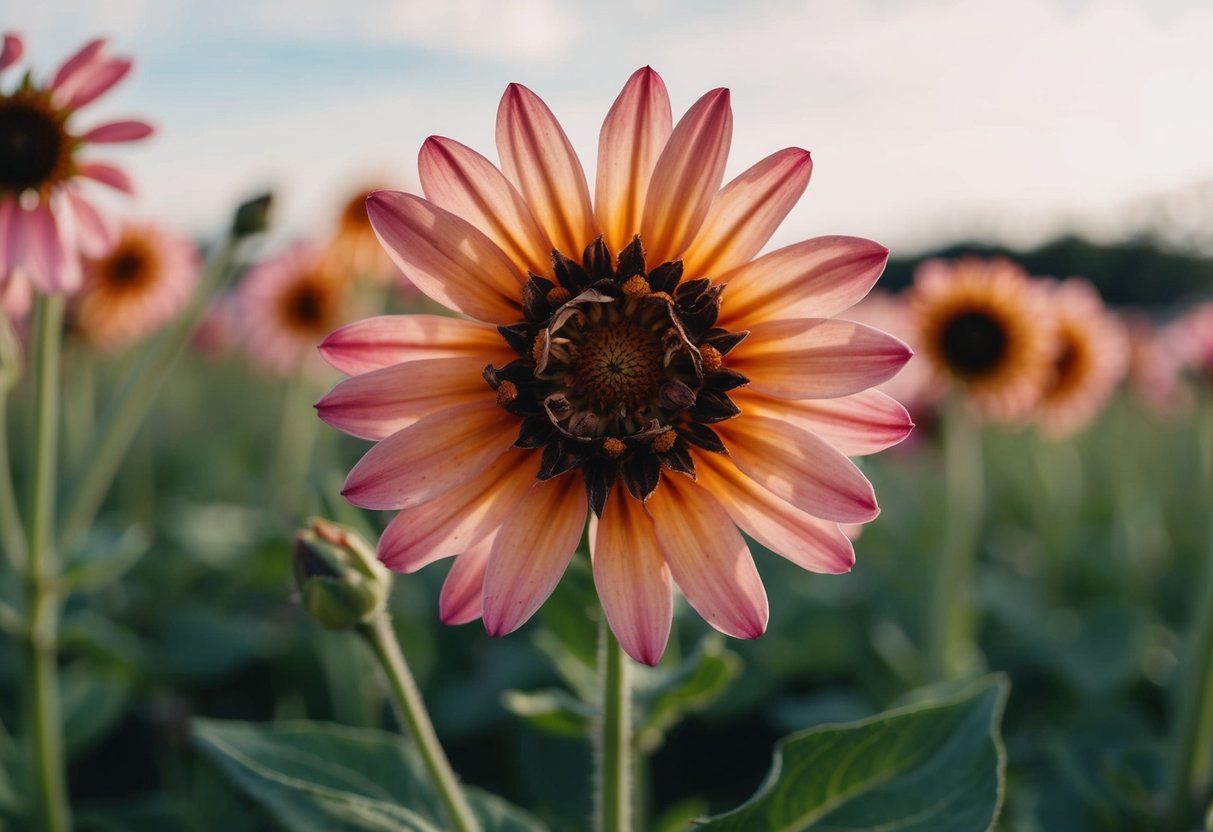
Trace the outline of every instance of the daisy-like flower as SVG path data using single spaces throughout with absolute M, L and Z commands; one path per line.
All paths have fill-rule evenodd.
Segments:
M 910 297 L 915 336 L 913 342 L 922 359 L 943 385 L 962 385 L 968 402 L 978 414 L 998 422 L 1026 417 L 1038 400 L 1053 371 L 1056 339 L 1046 293 L 1018 266 L 1006 260 L 962 259 L 952 262 L 934 260 L 923 263 L 916 272 Z
M 902 404 L 917 422 L 930 415 L 939 403 L 942 391 L 938 378 L 933 375 L 928 364 L 920 360 L 909 362 L 897 375 L 877 387 Z M 894 295 L 875 289 L 846 314 L 849 318 L 894 335 L 916 350 L 913 321 L 909 304 L 904 294 Z
M 346 282 L 325 262 L 322 249 L 312 244 L 300 242 L 251 269 L 239 288 L 240 315 L 246 348 L 251 364 L 271 374 L 286 376 L 299 371 L 314 354 L 314 350 L 327 334 L 346 320 Z
M 1165 338 L 1169 346 L 1169 350 L 1184 372 L 1191 374 L 1199 383 L 1213 387 L 1213 300 L 1193 306 L 1167 327 Z
M 79 293 L 73 297 L 71 309 L 73 328 L 88 342 L 105 349 L 119 349 L 130 345 L 160 328 L 184 306 L 196 284 L 200 262 L 198 250 L 192 242 L 150 223 L 129 223 L 122 228 L 117 242 L 108 254 L 98 259 L 86 261 L 84 283 Z
M 1191 404 L 1188 390 L 1181 384 L 1179 359 L 1172 351 L 1164 330 L 1160 330 L 1148 314 L 1141 310 L 1129 309 L 1121 312 L 1120 319 L 1128 340 L 1128 357 L 1126 373 L 1129 388 L 1158 416 L 1173 416 L 1181 412 Z
M 855 556 L 838 523 L 868 522 L 879 513 L 873 489 L 848 456 L 871 453 L 901 441 L 911 424 L 903 407 L 870 387 L 889 379 L 911 355 L 904 343 L 869 327 L 832 317 L 864 297 L 885 267 L 887 249 L 850 236 L 815 238 L 754 258 L 804 191 L 812 167 L 807 151 L 781 149 L 720 188 L 733 129 L 728 90 L 716 89 L 701 97 L 674 127 L 663 80 L 646 67 L 631 76 L 601 127 L 594 199 L 573 147 L 548 107 L 526 87 L 509 85 L 498 109 L 497 142 L 502 169 L 458 142 L 435 137 L 425 141 L 418 166 L 426 198 L 391 191 L 370 195 L 370 220 L 394 261 L 424 294 L 467 317 L 387 316 L 358 322 L 335 332 L 321 347 L 330 364 L 351 375 L 317 404 L 323 420 L 351 434 L 378 441 L 348 475 L 344 496 L 365 508 L 399 511 L 379 541 L 378 555 L 390 568 L 406 572 L 457 554 L 440 597 L 441 616 L 451 624 L 482 617 L 490 635 L 503 635 L 523 624 L 555 588 L 589 521 L 593 575 L 608 622 L 629 655 L 651 665 L 661 658 L 671 625 L 673 585 L 712 626 L 734 637 L 756 638 L 768 624 L 767 597 L 741 531 L 802 567 L 819 572 L 846 572 Z
M 122 120 L 103 123 L 81 131 L 75 128 L 75 114 L 123 79 L 132 67 L 131 59 L 107 55 L 105 39 L 92 40 L 62 64 L 48 82 L 38 83 L 27 71 L 13 89 L 0 88 L 0 282 L 19 267 L 40 292 L 73 292 L 81 283 L 80 254 L 99 257 L 115 242 L 114 224 L 82 193 L 81 181 L 88 179 L 129 194 L 133 188 L 125 172 L 108 163 L 80 158 L 89 145 L 128 142 L 149 137 L 153 127 L 141 120 Z M 21 37 L 8 33 L 0 55 L 0 73 L 10 69 L 25 55 Z
M 1055 440 L 1071 435 L 1089 423 L 1108 401 L 1125 373 L 1128 356 L 1128 343 L 1122 324 L 1106 307 L 1094 286 L 1081 278 L 1071 278 L 1054 285 L 1048 291 L 1056 325 L 1056 345 L 1052 371 L 1035 411 L 1035 418 L 1044 433 Z
M 370 279 L 384 284 L 395 280 L 407 284 L 379 242 L 371 225 L 366 206 L 366 196 L 378 188 L 368 187 L 352 193 L 343 204 L 336 226 L 336 232 L 327 246 L 326 255 L 336 273 L 351 279 Z

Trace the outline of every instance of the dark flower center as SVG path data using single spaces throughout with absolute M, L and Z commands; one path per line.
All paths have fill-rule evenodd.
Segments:
M 115 253 L 109 258 L 107 266 L 107 275 L 112 284 L 127 286 L 141 282 L 148 270 L 147 260 L 143 253 L 133 249 L 128 248 Z
M 949 367 L 959 375 L 971 377 L 983 376 L 998 368 L 1006 352 L 1008 341 L 1006 331 L 1002 322 L 984 310 L 969 310 L 956 315 L 947 322 L 942 331 L 941 342 L 943 355 Z
M 498 330 L 520 357 L 503 367 L 486 367 L 484 376 L 497 395 L 498 404 L 521 419 L 517 447 L 543 449 L 539 479 L 549 479 L 578 467 L 583 474 L 591 506 L 600 514 L 615 480 L 620 477 L 635 498 L 644 500 L 657 488 L 662 467 L 693 476 L 692 446 L 723 453 L 724 445 L 709 424 L 731 418 L 740 412 L 726 392 L 747 383 L 747 378 L 723 366 L 723 357 L 748 334 L 715 327 L 723 287 L 705 279 L 682 281 L 682 261 L 667 262 L 647 271 L 642 246 L 638 237 L 613 260 L 601 239 L 588 246 L 580 263 L 553 251 L 554 281 L 532 274 L 522 293 L 524 321 Z
M 63 129 L 62 121 L 38 99 L 21 94 L 11 97 L 0 96 L 0 189 L 20 193 L 30 189 L 41 190 L 60 176 L 66 163 L 65 156 L 68 149 L 68 138 Z
M 327 329 L 330 325 L 336 298 L 333 289 L 321 278 L 308 277 L 299 281 L 284 294 L 282 301 L 282 308 L 287 324 L 297 330 L 308 333 Z

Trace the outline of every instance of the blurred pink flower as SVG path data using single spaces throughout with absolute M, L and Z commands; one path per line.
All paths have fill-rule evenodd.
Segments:
M 213 297 L 203 314 L 191 338 L 191 347 L 202 357 L 209 360 L 217 361 L 228 357 L 239 346 L 241 322 L 240 299 L 236 292 L 228 290 L 220 293 Z
M 1165 331 L 1159 329 L 1144 311 L 1130 309 L 1121 313 L 1121 320 L 1128 338 L 1129 353 L 1126 377 L 1131 388 L 1138 398 L 1157 414 L 1165 416 L 1176 415 L 1191 406 L 1190 393 L 1181 382 L 1180 358 L 1173 353 Z
M 408 572 L 457 554 L 440 598 L 442 620 L 455 624 L 482 617 L 489 633 L 502 636 L 523 624 L 553 591 L 588 525 L 593 575 L 608 622 L 629 655 L 651 665 L 661 659 L 671 624 L 673 585 L 713 627 L 738 638 L 756 638 L 767 626 L 767 596 L 740 529 L 805 569 L 833 574 L 850 570 L 855 552 L 838 524 L 870 521 L 879 513 L 871 484 L 847 457 L 872 453 L 901 441 L 911 427 L 905 409 L 872 387 L 892 377 L 911 355 L 904 343 L 869 327 L 832 317 L 862 299 L 883 271 L 888 250 L 870 240 L 821 236 L 756 257 L 802 194 L 812 172 L 809 153 L 796 147 L 777 151 L 721 187 L 733 129 L 728 90 L 710 90 L 674 126 L 665 84 L 646 67 L 632 75 L 602 124 L 594 201 L 581 164 L 552 111 L 527 87 L 509 85 L 497 113 L 499 168 L 459 142 L 432 136 L 420 151 L 420 176 L 426 199 L 400 192 L 372 193 L 367 206 L 373 226 L 398 267 L 431 299 L 468 317 L 388 316 L 353 323 L 327 338 L 321 350 L 332 365 L 351 375 L 317 404 L 322 419 L 349 434 L 378 441 L 350 473 L 343 494 L 357 506 L 398 512 L 380 540 L 378 555 L 392 569 Z
M 1188 373 L 1200 383 L 1213 387 L 1213 301 L 1206 301 L 1190 308 L 1168 326 L 1164 335 L 1170 352 L 1184 372 Z
M 107 55 L 104 38 L 91 41 L 66 60 L 47 82 L 37 83 L 27 71 L 14 88 L 0 92 L 0 283 L 20 268 L 38 291 L 47 293 L 76 291 L 82 281 L 80 254 L 98 258 L 115 243 L 115 226 L 83 193 L 82 184 L 85 178 L 129 194 L 133 189 L 126 173 L 108 163 L 80 158 L 89 145 L 130 142 L 151 136 L 152 127 L 144 121 L 126 119 L 98 124 L 79 132 L 73 125 L 75 113 L 104 94 L 127 75 L 132 65 L 131 59 Z M 0 55 L 0 73 L 11 69 L 24 55 L 24 43 L 18 35 L 8 33 Z

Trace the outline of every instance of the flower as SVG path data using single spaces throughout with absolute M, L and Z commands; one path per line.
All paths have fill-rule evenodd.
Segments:
M 151 223 L 128 223 L 122 229 L 114 247 L 104 257 L 86 261 L 84 282 L 80 292 L 73 297 L 71 308 L 73 327 L 85 340 L 97 346 L 110 349 L 126 347 L 160 328 L 185 305 L 197 281 L 199 266 L 199 253 L 193 243 Z
M 1164 337 L 1168 345 L 1168 349 L 1185 373 L 1189 374 L 1200 384 L 1213 387 L 1213 301 L 1207 301 L 1191 307 L 1167 327 Z
M 1086 425 L 1108 401 L 1125 373 L 1128 356 L 1128 342 L 1123 328 L 1118 319 L 1108 311 L 1094 286 L 1081 278 L 1072 278 L 1050 286 L 1050 303 L 1056 323 L 1057 344 L 1051 373 L 1035 411 L 1035 418 L 1046 435 L 1056 439 L 1071 435 Z
M 0 283 L 16 269 L 22 269 L 37 290 L 47 293 L 75 291 L 82 280 L 79 255 L 100 256 L 115 242 L 115 226 L 82 194 L 81 181 L 87 178 L 128 194 L 133 188 L 125 172 L 108 163 L 81 159 L 88 145 L 134 141 L 151 136 L 152 126 L 141 120 L 110 121 L 78 132 L 73 125 L 75 114 L 109 90 L 127 75 L 133 64 L 129 58 L 108 56 L 104 38 L 88 43 L 61 65 L 49 82 L 36 83 L 28 71 L 14 89 L 0 91 Z M 0 57 L 0 73 L 12 68 L 24 55 L 24 44 L 19 36 L 6 33 Z
M 368 278 L 382 284 L 394 280 L 407 284 L 379 242 L 370 223 L 366 208 L 366 196 L 378 188 L 368 187 L 355 191 L 343 202 L 335 234 L 327 246 L 326 256 L 335 271 L 348 279 Z
M 1140 309 L 1128 309 L 1121 312 L 1120 318 L 1128 340 L 1128 358 L 1126 372 L 1128 385 L 1140 400 L 1158 416 L 1168 417 L 1177 415 L 1191 406 L 1189 392 L 1181 383 L 1180 359 L 1173 352 L 1165 330 L 1160 330 L 1150 316 Z
M 346 320 L 345 303 L 345 282 L 324 263 L 322 249 L 310 243 L 296 243 L 284 251 L 252 268 L 239 288 L 240 310 L 247 351 L 253 365 L 271 374 L 287 376 L 303 367 L 325 335 Z
M 924 263 L 916 271 L 910 297 L 915 334 L 913 342 L 941 384 L 961 386 L 969 403 L 978 414 L 999 422 L 1025 417 L 1039 399 L 1052 372 L 1055 349 L 1054 329 L 1045 292 L 1018 266 L 1010 261 L 966 258 L 950 262 L 935 259 Z
M 910 362 L 895 376 L 877 388 L 901 403 L 918 423 L 931 415 L 938 404 L 941 394 L 940 382 L 932 373 L 928 364 L 921 360 Z M 879 290 L 874 290 L 847 313 L 849 318 L 894 335 L 916 350 L 914 339 L 916 335 L 909 305 L 904 294 L 893 295 Z M 919 436 L 921 428 L 913 434 Z
M 911 427 L 904 408 L 871 387 L 891 377 L 911 355 L 904 343 L 866 326 L 832 318 L 864 296 L 883 271 L 888 250 L 872 241 L 839 236 L 815 238 L 754 258 L 804 191 L 812 168 L 808 152 L 791 147 L 767 157 L 721 188 L 733 126 L 728 90 L 710 90 L 674 125 L 661 77 L 645 67 L 631 76 L 601 127 L 594 203 L 581 164 L 555 117 L 533 91 L 509 85 L 497 113 L 497 140 L 502 169 L 453 139 L 431 137 L 420 150 L 420 179 L 426 196 L 377 191 L 367 201 L 372 224 L 397 266 L 430 298 L 467 317 L 385 316 L 353 323 L 328 337 L 320 349 L 330 363 L 350 375 L 317 404 L 322 419 L 348 433 L 377 441 L 346 479 L 345 497 L 361 507 L 398 511 L 379 541 L 378 557 L 393 570 L 411 572 L 445 556 L 457 555 L 440 596 L 440 616 L 450 624 L 482 618 L 490 635 L 505 635 L 525 622 L 554 589 L 589 523 L 593 576 L 609 624 L 630 656 L 649 665 L 661 659 L 671 624 L 673 584 L 712 626 L 733 637 L 756 638 L 768 624 L 767 596 L 741 531 L 804 568 L 829 574 L 850 570 L 855 552 L 838 524 L 870 521 L 879 513 L 872 486 L 847 456 L 871 453 L 901 441 Z

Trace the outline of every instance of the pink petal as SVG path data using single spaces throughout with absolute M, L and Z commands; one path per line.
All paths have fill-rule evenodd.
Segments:
M 644 202 L 653 168 L 671 133 L 672 119 L 669 97 L 663 81 L 655 71 L 646 66 L 632 74 L 608 113 L 600 132 L 594 205 L 596 217 L 610 251 L 618 253 L 641 230 Z
M 598 596 L 611 629 L 628 655 L 644 664 L 655 665 L 660 661 L 668 639 L 672 618 L 672 589 L 669 569 L 654 536 L 653 521 L 640 501 L 636 500 L 621 486 L 617 486 L 609 497 L 601 519 L 591 517 L 590 539 L 593 574 Z
M 826 236 L 812 239 L 777 250 L 719 276 L 719 280 L 728 284 L 721 310 L 720 325 L 733 329 L 744 329 L 760 321 L 788 318 L 832 317 L 853 305 L 865 296 L 883 272 L 888 256 L 888 249 L 867 239 L 841 236 Z
M 51 89 L 57 92 L 66 84 L 72 81 L 78 72 L 95 60 L 108 42 L 108 38 L 98 38 L 88 42 L 62 64 L 57 71 L 51 82 Z
M 378 555 L 382 562 L 394 571 L 413 572 L 437 560 L 462 553 L 474 542 L 495 531 L 528 493 L 535 482 L 541 454 L 514 449 L 502 455 L 477 476 L 465 483 L 420 505 L 402 510 L 386 528 L 379 542 Z
M 749 261 L 762 249 L 804 192 L 809 181 L 812 165 L 809 152 L 798 148 L 787 148 L 764 159 L 727 184 L 716 197 L 697 235 L 684 256 L 684 274 L 691 278 L 720 274 Z
M 640 234 L 648 253 L 648 262 L 653 265 L 680 257 L 698 233 L 722 180 L 732 135 L 732 116 L 728 89 L 711 90 L 696 102 L 675 127 L 653 170 L 646 195 Z
M 748 336 L 729 356 L 729 366 L 750 378 L 750 388 L 776 397 L 793 399 L 828 398 L 848 395 L 882 383 L 895 375 L 913 354 L 909 347 L 894 337 L 865 325 L 843 320 L 814 318 L 770 321 L 753 325 Z
M 106 163 L 90 162 L 81 165 L 79 169 L 80 175 L 91 179 L 128 194 L 134 194 L 134 186 L 126 173 L 114 166 Z
M 516 354 L 508 348 L 495 327 L 484 323 L 433 315 L 384 315 L 360 320 L 347 325 L 328 335 L 320 345 L 319 350 L 326 361 L 343 373 L 354 375 L 406 362 L 438 358 L 473 357 L 485 364 L 502 365 L 516 358 Z
M 482 377 L 485 362 L 479 358 L 439 358 L 394 365 L 354 376 L 339 383 L 315 405 L 321 419 L 342 432 L 365 439 L 381 440 L 435 412 L 493 399 L 495 394 Z
M 64 189 L 76 220 L 80 249 L 88 257 L 97 258 L 103 256 L 111 250 L 117 242 L 118 234 L 116 224 L 109 218 L 97 211 L 93 204 L 77 194 L 73 189 Z
M 17 222 L 16 214 L 19 210 L 16 198 L 0 198 L 0 284 L 2 284 L 9 275 L 11 268 L 9 254 L 11 248 L 9 240 L 11 235 L 15 237 L 17 232 L 10 230 L 10 226 Z M 15 256 L 11 264 L 15 265 Z
M 24 42 L 18 34 L 12 32 L 4 33 L 3 40 L 3 46 L 0 50 L 0 72 L 15 64 L 24 56 L 25 50 Z
M 574 474 L 566 474 L 552 480 L 535 482 L 522 504 L 502 525 L 496 536 L 484 581 L 483 616 L 487 632 L 493 636 L 502 636 L 518 628 L 540 607 L 556 586 L 581 539 L 586 522 L 587 502 L 582 478 Z
M 765 591 L 745 542 L 724 509 L 709 492 L 687 477 L 666 475 L 647 505 L 652 516 L 656 538 L 675 581 L 692 607 L 712 626 L 728 635 L 745 639 L 757 638 L 765 631 L 769 613 Z
M 495 536 L 490 535 L 456 558 L 442 586 L 439 601 L 439 614 L 443 624 L 456 625 L 468 623 L 480 617 L 481 613 L 484 578 Z
M 25 214 L 25 235 L 22 264 L 30 281 L 43 293 L 72 292 L 79 288 L 82 278 L 80 263 L 74 248 L 71 229 L 58 221 L 48 205 L 43 204 L 28 212 L 18 211 Z
M 133 61 L 125 58 L 114 58 L 95 62 L 79 73 L 70 86 L 70 94 L 60 90 L 56 90 L 56 99 L 63 108 L 70 110 L 78 109 L 90 103 L 105 93 L 125 77 L 133 67 Z
M 496 141 L 503 172 L 522 194 L 539 224 L 546 233 L 553 246 L 569 257 L 579 259 L 583 250 L 597 235 L 584 171 L 568 138 L 550 110 L 535 93 L 520 84 L 510 84 L 502 97 L 497 116 Z
M 373 228 L 394 263 L 418 289 L 441 304 L 480 320 L 496 323 L 515 323 L 520 317 L 520 297 L 525 278 L 496 245 L 468 222 L 414 195 L 390 191 L 376 191 L 367 198 L 367 211 Z
M 698 482 L 715 496 L 738 526 L 762 545 L 804 569 L 818 573 L 837 574 L 849 571 L 856 560 L 852 544 L 837 524 L 810 515 L 776 496 L 741 473 L 725 454 L 696 453 L 695 458 Z
M 872 486 L 852 461 L 822 439 L 800 428 L 777 419 L 745 412 L 742 416 L 713 426 L 724 442 L 737 468 L 764 488 L 803 511 L 826 520 L 845 523 L 867 522 L 875 518 L 879 511 Z
M 431 202 L 471 223 L 501 248 L 520 270 L 551 275 L 551 243 L 536 222 L 522 196 L 497 168 L 480 154 L 453 140 L 440 137 L 431 137 L 423 144 L 419 157 L 419 173 L 425 195 Z
M 517 433 L 517 419 L 505 413 L 491 399 L 483 403 L 435 413 L 381 441 L 369 450 L 348 474 L 342 494 L 352 503 L 364 508 L 390 510 L 414 506 L 448 491 L 475 477 L 509 448 Z
M 138 120 L 127 120 L 106 123 L 93 128 L 80 137 L 83 142 L 90 143 L 113 143 L 134 141 L 149 137 L 154 132 L 154 128 L 148 123 Z
M 745 413 L 757 413 L 786 421 L 811 432 L 828 442 L 846 456 L 860 456 L 878 452 L 901 442 L 913 428 L 913 421 L 905 408 L 885 393 L 872 389 L 837 398 L 804 400 L 775 399 L 743 387 L 730 395 Z

